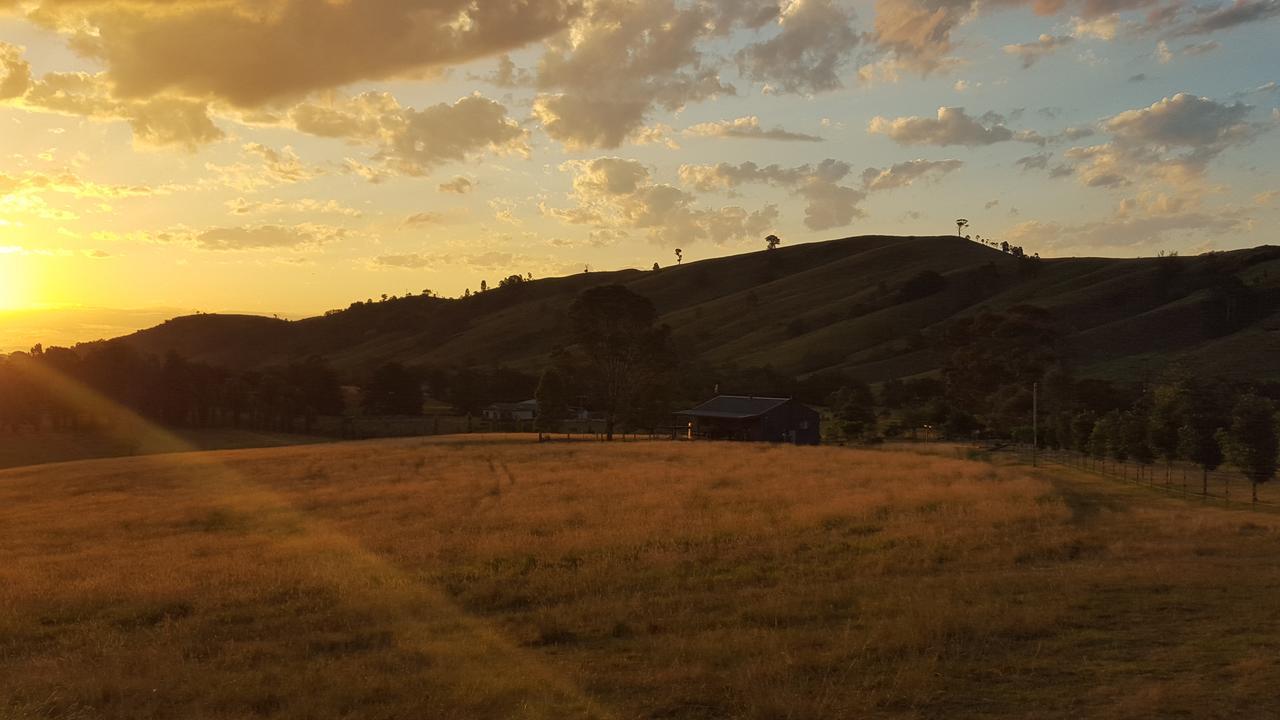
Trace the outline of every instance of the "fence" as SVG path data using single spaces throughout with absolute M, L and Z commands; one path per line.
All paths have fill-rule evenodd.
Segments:
M 1162 490 L 1170 493 L 1229 503 L 1234 502 L 1252 503 L 1253 490 L 1251 481 L 1240 472 L 1229 468 L 1222 468 L 1206 473 L 1198 466 L 1183 462 L 1143 464 L 1130 462 L 1121 463 L 1111 459 L 1098 459 L 1079 452 L 1056 450 L 1041 450 L 1037 455 L 1041 462 L 1055 463 Z M 1274 482 L 1257 485 L 1257 504 L 1280 507 L 1280 489 Z M 1030 463 L 1032 453 L 1028 446 L 1018 449 Z

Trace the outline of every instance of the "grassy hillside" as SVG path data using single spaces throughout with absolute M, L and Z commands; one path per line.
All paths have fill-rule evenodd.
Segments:
M 263 366 L 310 354 L 321 354 L 340 367 L 358 368 L 392 359 L 417 364 L 513 366 L 536 369 L 565 338 L 564 311 L 579 291 L 603 283 L 622 283 L 653 300 L 687 354 L 713 362 L 772 367 L 797 375 L 839 369 L 872 381 L 932 371 L 942 362 L 927 334 L 951 319 L 983 310 L 1030 304 L 1048 308 L 1065 339 L 1064 348 L 1083 373 L 1138 380 L 1173 359 L 1232 377 L 1280 378 L 1280 364 L 1272 362 L 1280 337 L 1280 250 L 1274 246 L 1194 257 L 1137 259 L 1070 258 L 1023 261 L 985 246 L 954 237 L 901 237 L 869 236 L 795 246 L 697 262 L 653 272 L 631 271 L 586 274 L 528 282 L 461 300 L 415 297 L 355 306 L 327 316 L 292 322 L 257 317 L 204 315 L 180 318 L 120 340 L 151 353 L 174 350 L 193 358 L 235 366 Z M 921 297 L 905 293 L 910 280 L 927 271 L 943 277 L 941 286 Z
M 547 444 L 492 437 L 488 440 L 394 441 L 117 459 L 0 472 L 0 718 L 194 720 L 220 718 L 568 718 L 1273 717 L 1280 713 L 1280 622 L 1272 564 L 1280 545 L 1280 515 L 1208 507 L 1060 470 L 1000 467 L 939 456 L 838 449 L 667 443 Z

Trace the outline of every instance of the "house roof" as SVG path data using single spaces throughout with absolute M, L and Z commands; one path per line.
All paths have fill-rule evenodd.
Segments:
M 694 408 L 680 412 L 675 414 L 699 417 L 742 419 L 760 416 L 790 401 L 790 398 L 721 395 Z

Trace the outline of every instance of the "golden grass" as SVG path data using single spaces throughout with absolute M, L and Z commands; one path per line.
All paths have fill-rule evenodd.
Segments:
M 1061 469 L 1039 471 L 900 452 L 677 443 L 533 443 L 521 437 L 390 441 L 120 459 L 0 471 L 0 718 L 106 718 L 651 718 L 1274 716 L 1280 710 L 1279 603 L 1280 517 L 1203 507 Z

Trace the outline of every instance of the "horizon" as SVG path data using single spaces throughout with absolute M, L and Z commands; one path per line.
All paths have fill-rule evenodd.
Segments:
M 0 310 L 0 354 L 27 350 L 37 344 L 47 347 L 73 347 L 79 344 L 112 339 L 150 328 L 175 318 L 205 315 L 270 317 L 286 321 L 295 321 L 318 317 L 330 311 L 347 309 L 351 304 L 373 300 L 355 298 L 339 307 L 288 312 L 270 310 L 177 308 L 167 307 L 119 308 L 69 305 Z M 744 249 L 739 252 L 698 259 L 672 266 L 668 269 L 769 250 Z M 836 242 L 874 236 L 851 236 L 783 245 L 780 250 L 806 245 Z M 628 271 L 645 272 L 645 267 L 592 268 L 591 273 L 605 274 Z M 36 324 L 46 322 L 49 317 L 60 314 L 69 319 L 47 330 Z M 888 235 L 885 237 L 935 237 L 939 239 L 963 239 L 955 235 L 939 235 L 903 236 Z M 534 277 L 533 281 L 570 277 L 575 272 L 562 275 Z M 1047 260 L 1079 259 L 1091 256 L 1043 257 Z M 436 295 L 440 299 L 462 299 L 461 295 Z M 1141 260 L 1142 256 L 1127 258 L 1108 258 L 1093 256 L 1105 259 L 1126 260 Z M 407 292 L 387 296 L 410 297 L 416 293 Z
M 937 10 L 916 0 L 752 0 L 587 0 L 512 6 L 444 0 L 391 0 L 376 13 L 353 6 L 283 0 L 268 8 L 239 0 L 161 8 L 113 0 L 0 2 L 0 119 L 7 142 L 0 172 L 0 308 L 252 308 L 254 313 L 312 315 L 360 298 L 427 290 L 453 297 L 511 274 L 557 277 L 591 268 L 667 267 L 680 247 L 686 262 L 758 250 L 769 233 L 792 245 L 851 235 L 946 235 L 963 216 L 970 233 L 1023 246 L 1042 255 L 1122 257 L 1235 249 L 1267 243 L 1280 214 L 1280 180 L 1269 157 L 1280 157 L 1280 53 L 1272 43 L 1279 12 L 1266 0 L 1189 7 L 1176 3 L 953 3 Z M 228 63 L 223 40 L 233 36 L 242 52 Z

